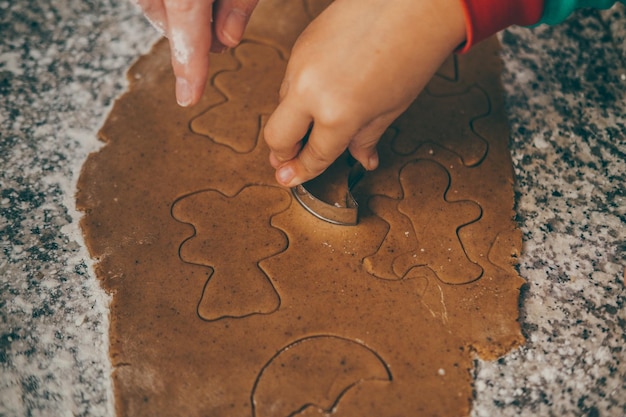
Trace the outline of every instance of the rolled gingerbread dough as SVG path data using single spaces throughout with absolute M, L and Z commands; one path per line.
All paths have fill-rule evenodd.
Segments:
M 350 227 L 328 224 L 307 213 L 286 190 L 276 186 L 262 135 L 264 122 L 277 103 L 277 94 L 291 43 L 326 2 L 271 0 L 262 2 L 244 42 L 232 51 L 212 57 L 210 80 L 200 104 L 188 109 L 176 106 L 168 45 L 162 40 L 129 70 L 130 90 L 117 100 L 99 135 L 106 145 L 87 159 L 78 184 L 77 207 L 85 213 L 81 225 L 101 283 L 111 295 L 110 351 L 118 416 L 278 417 L 297 416 L 462 416 L 470 413 L 472 398 L 472 368 L 475 355 L 492 360 L 524 342 L 517 319 L 519 291 L 523 282 L 513 266 L 521 248 L 521 236 L 513 220 L 514 197 L 507 120 L 503 107 L 497 40 L 486 41 L 467 55 L 451 57 L 411 107 L 389 129 L 380 142 L 381 168 L 365 175 L 353 192 L 360 204 L 360 224 Z M 266 15 L 274 16 L 274 26 L 262 26 Z

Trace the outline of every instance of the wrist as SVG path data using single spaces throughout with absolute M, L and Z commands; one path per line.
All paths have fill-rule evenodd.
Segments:
M 450 48 L 455 49 L 465 41 L 467 30 L 466 26 L 467 22 L 464 9 L 461 1 L 457 0 L 436 0 L 432 3 L 437 7 L 442 25 L 445 29 L 447 39 L 450 44 Z

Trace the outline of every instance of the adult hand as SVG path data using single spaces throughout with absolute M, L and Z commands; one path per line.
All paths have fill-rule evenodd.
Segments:
M 280 93 L 280 103 L 268 121 L 264 133 L 265 139 L 270 149 L 270 162 L 276 170 L 276 179 L 282 185 L 292 187 L 313 178 L 322 172 L 347 149 L 368 170 L 376 169 L 378 162 L 376 145 L 385 130 L 413 101 L 448 55 L 465 40 L 465 27 L 463 11 L 460 0 L 336 0 L 304 31 L 294 46 Z M 308 140 L 302 140 L 310 129 Z
M 209 52 L 222 52 L 225 48 L 236 46 L 240 41 L 251 14 L 259 0 L 135 0 L 153 26 L 169 39 L 172 58 L 172 65 L 176 79 L 176 101 L 182 106 L 189 106 L 197 103 L 203 93 L 207 78 L 209 63 Z

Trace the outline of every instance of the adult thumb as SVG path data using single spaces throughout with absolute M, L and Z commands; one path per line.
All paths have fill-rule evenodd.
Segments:
M 217 0 L 215 4 L 215 33 L 222 44 L 228 47 L 235 47 L 240 43 L 251 15 L 259 0 Z

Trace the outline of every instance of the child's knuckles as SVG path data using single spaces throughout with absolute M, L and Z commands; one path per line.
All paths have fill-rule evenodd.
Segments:
M 313 111 L 316 122 L 330 129 L 339 129 L 342 131 L 357 131 L 359 127 L 360 114 L 358 105 L 354 102 L 354 98 L 346 96 L 345 93 L 338 92 L 334 89 L 326 87 L 318 93 L 318 100 L 315 101 L 315 107 Z
M 330 129 L 339 129 L 344 130 L 352 127 L 352 120 L 354 117 L 354 113 L 350 104 L 339 98 L 330 97 L 323 100 L 315 112 L 315 122 L 320 124 Z
M 319 87 L 324 83 L 320 79 L 322 75 L 317 71 L 309 66 L 299 71 L 287 73 L 283 84 L 287 85 L 288 89 L 286 89 L 285 94 L 293 95 L 302 98 L 308 98 L 313 96 L 319 91 Z

